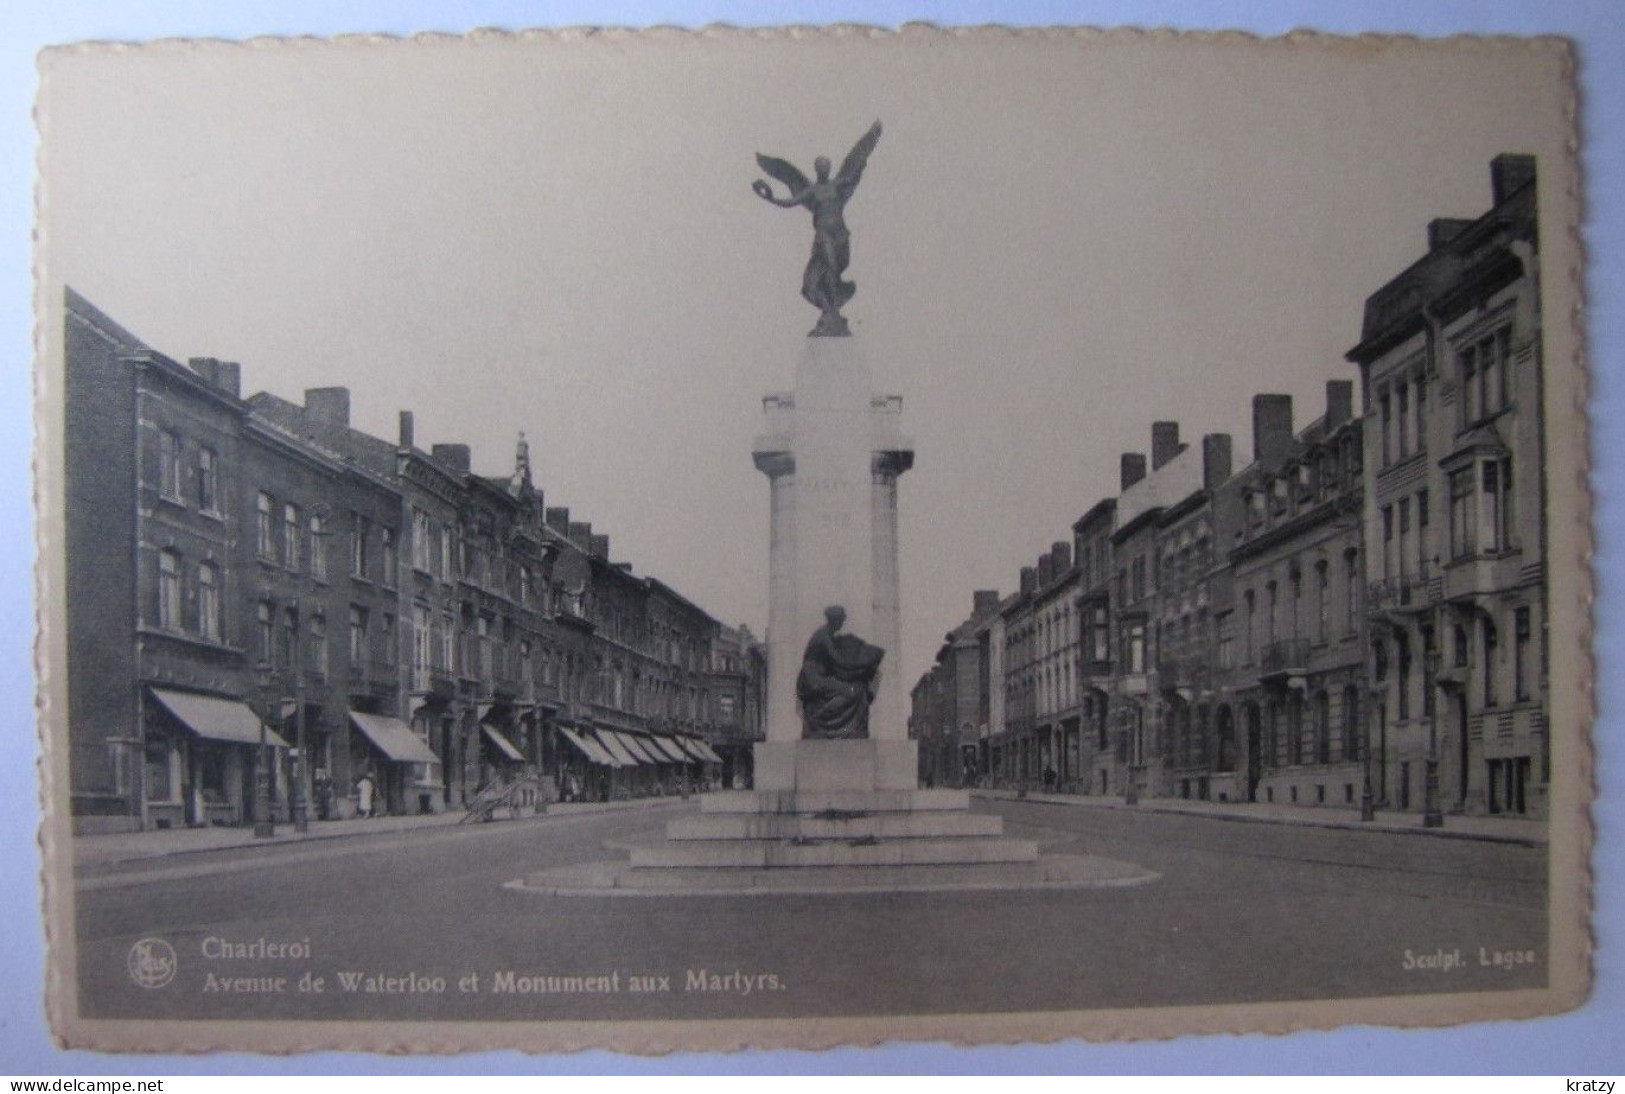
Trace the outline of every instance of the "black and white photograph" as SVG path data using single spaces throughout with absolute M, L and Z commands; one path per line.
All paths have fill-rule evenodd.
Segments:
M 60 47 L 41 57 L 37 404 L 41 738 L 52 1028 L 67 1046 L 127 1051 L 819 1048 L 900 1039 L 987 1043 L 1461 1022 L 1559 1013 L 1586 999 L 1592 664 L 1572 52 L 1560 39 L 1403 40 L 1071 31 L 945 31 L 621 31 Z

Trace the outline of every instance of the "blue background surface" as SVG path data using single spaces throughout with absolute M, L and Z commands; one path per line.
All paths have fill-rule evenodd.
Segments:
M 1418 0 L 1262 0 L 1019 2 L 779 2 L 580 0 L 570 3 L 434 0 L 332 4 L 314 0 L 203 3 L 193 0 L 113 4 L 88 0 L 27 1 L 0 13 L 0 361 L 0 489 L 0 749 L 0 922 L 9 926 L 0 945 L 0 1073 L 41 1075 L 271 1073 L 893 1073 L 1550 1073 L 1575 1076 L 1625 1073 L 1625 858 L 1620 849 L 1625 830 L 1625 763 L 1616 732 L 1624 598 L 1617 590 L 1625 516 L 1619 497 L 1625 471 L 1625 393 L 1619 361 L 1625 342 L 1620 305 L 1625 278 L 1625 44 L 1618 4 L 1605 0 L 1547 0 L 1537 3 Z M 42 1004 L 44 940 L 39 903 L 32 655 L 31 362 L 35 51 L 44 45 L 75 40 L 435 31 L 595 24 L 764 25 L 842 21 L 888 25 L 907 22 L 1130 25 L 1282 33 L 1301 27 L 1332 32 L 1560 34 L 1576 40 L 1580 60 L 1589 348 L 1593 369 L 1592 446 L 1597 538 L 1598 778 L 1596 873 L 1597 984 L 1590 1004 L 1573 1014 L 1537 1021 L 1411 1032 L 1358 1028 L 1286 1037 L 1209 1037 L 1148 1044 L 1085 1044 L 957 1049 L 939 1044 L 891 1045 L 869 1050 L 686 1055 L 642 1059 L 597 1052 L 547 1058 L 515 1054 L 398 1058 L 329 1054 L 295 1057 L 119 1057 L 57 1051 L 50 1039 Z

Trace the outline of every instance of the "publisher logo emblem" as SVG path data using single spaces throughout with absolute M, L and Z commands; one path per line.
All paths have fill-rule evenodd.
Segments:
M 178 966 L 178 958 L 170 944 L 160 938 L 143 938 L 132 945 L 127 961 L 127 969 L 132 980 L 138 985 L 147 989 L 158 989 L 166 986 L 174 979 Z

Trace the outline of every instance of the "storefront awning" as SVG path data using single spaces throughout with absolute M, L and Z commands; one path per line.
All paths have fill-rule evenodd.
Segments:
M 439 759 L 423 740 L 406 724 L 395 718 L 351 711 L 349 716 L 352 723 L 363 735 L 391 761 L 419 763 L 438 763 Z
M 618 760 L 595 741 L 585 737 L 568 727 L 557 726 L 559 733 L 591 763 L 613 767 L 622 766 Z
M 685 737 L 681 739 L 685 746 L 698 753 L 703 762 L 720 764 L 724 762 L 722 757 L 711 748 L 708 743 L 700 739 L 691 737 Z
M 664 764 L 670 762 L 660 750 L 656 748 L 649 738 L 633 734 L 622 734 L 623 739 L 634 749 L 641 758 L 652 764 Z
M 613 755 L 622 766 L 635 766 L 649 762 L 640 758 L 617 733 L 604 729 L 596 729 L 595 734 L 600 743 Z
M 647 738 L 647 743 L 664 757 L 666 762 L 685 764 L 689 762 L 689 758 L 683 750 L 670 738 L 658 736 Z
M 177 720 L 198 737 L 216 741 L 257 746 L 261 743 L 262 721 L 244 702 L 152 687 L 148 691 Z M 286 740 L 268 726 L 263 729 L 265 743 L 278 748 L 290 748 Z
M 522 763 L 526 760 L 523 755 L 500 731 L 489 725 L 483 725 L 482 729 L 485 736 L 496 748 L 501 755 L 509 761 Z

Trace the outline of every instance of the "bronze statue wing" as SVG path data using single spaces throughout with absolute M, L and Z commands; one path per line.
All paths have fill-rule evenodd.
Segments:
M 789 188 L 791 197 L 801 194 L 810 184 L 806 176 L 786 160 L 757 153 L 756 160 L 761 170 Z
M 877 120 L 864 136 L 860 138 L 845 158 L 835 181 L 845 196 L 849 197 L 856 188 L 864 171 L 868 157 L 877 144 L 882 132 L 881 122 Z

